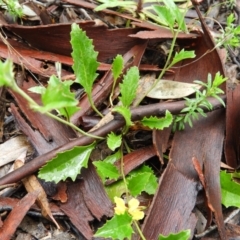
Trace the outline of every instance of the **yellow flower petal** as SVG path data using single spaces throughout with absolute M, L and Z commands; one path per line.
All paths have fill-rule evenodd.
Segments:
M 136 209 L 132 211 L 130 211 L 130 208 L 128 211 L 130 215 L 131 215 L 133 220 L 139 220 L 143 219 L 144 215 L 144 212 L 138 209 Z
M 131 198 L 133 199 L 129 200 L 128 204 L 129 208 L 129 211 L 132 211 L 138 208 L 139 206 L 139 200 L 135 198 Z
M 126 208 L 125 203 L 123 199 L 118 197 L 114 197 L 114 202 L 116 203 L 116 207 L 114 209 L 115 213 L 118 215 L 124 214 L 126 210 Z
M 140 204 L 138 199 L 134 198 L 132 198 L 128 203 L 128 213 L 132 216 L 133 220 L 138 220 L 143 219 L 144 216 L 144 212 L 142 211 L 143 207 L 140 207 L 139 204 Z

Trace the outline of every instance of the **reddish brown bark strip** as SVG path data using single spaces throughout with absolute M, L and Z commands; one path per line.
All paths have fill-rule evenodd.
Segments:
M 197 193 L 197 182 L 192 179 L 190 179 L 177 170 L 174 165 L 170 162 L 167 168 L 163 174 L 160 179 L 159 187 L 154 197 L 143 226 L 142 230 L 144 235 L 146 239 L 157 240 L 160 233 L 164 235 L 169 235 L 169 233 L 175 233 L 179 231 L 179 230 L 188 229 L 194 230 L 195 226 L 197 220 L 192 211 L 195 205 Z
M 238 168 L 240 163 L 239 158 L 240 160 L 240 141 L 239 137 L 240 131 L 240 108 L 239 110 L 240 104 L 240 85 L 236 84 L 233 89 L 229 88 L 227 92 L 227 98 L 226 123 L 226 137 L 224 149 L 225 151 L 225 155 L 226 161 L 228 165 L 234 168 Z
M 196 157 L 199 161 L 201 168 L 204 162 L 205 168 L 206 190 L 210 204 L 213 206 L 218 225 L 220 235 L 221 239 L 225 239 L 225 233 L 222 215 L 221 206 L 220 190 L 219 175 L 224 136 L 224 129 L 225 125 L 224 118 L 224 111 L 220 110 L 208 114 L 208 118 L 203 118 L 193 123 L 194 128 L 186 127 L 184 131 L 175 132 L 172 148 L 170 154 L 170 163 L 167 167 L 164 174 L 161 178 L 159 188 L 143 226 L 143 232 L 147 239 L 157 239 L 160 233 L 167 235 L 172 232 L 177 232 L 186 229 L 194 229 L 189 225 L 188 220 L 190 216 L 196 200 L 197 191 L 197 185 L 199 180 L 198 175 L 192 164 L 192 157 Z
M 88 168 L 82 170 L 83 183 L 80 187 L 82 191 L 85 202 L 88 208 L 94 217 L 95 216 L 100 222 L 100 220 L 104 215 L 110 218 L 113 214 L 113 208 L 112 204 L 105 191 L 103 190 L 104 188 L 103 184 L 96 172 L 95 168 L 91 162 L 89 162 Z
M 27 212 L 36 200 L 38 195 L 38 192 L 34 191 L 36 192 L 29 193 L 23 198 L 19 201 L 17 205 L 15 205 L 15 206 L 8 216 L 4 222 L 2 227 L 0 229 L 0 239 L 6 240 L 10 239 L 16 230 L 18 226 L 19 225 L 26 214 Z
M 67 189 L 68 197 L 68 201 L 65 203 L 60 203 L 60 209 L 69 217 L 71 221 L 78 230 L 83 234 L 86 239 L 92 239 L 93 232 L 92 231 L 90 227 L 88 222 L 94 220 L 93 216 L 92 216 L 87 207 L 83 198 L 83 195 L 81 191 L 81 187 L 82 182 L 77 180 L 73 183 L 68 184 L 68 191 Z

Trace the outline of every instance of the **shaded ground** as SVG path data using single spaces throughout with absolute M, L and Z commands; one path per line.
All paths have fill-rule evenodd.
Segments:
M 126 140 L 132 150 L 124 155 L 124 173 L 126 174 L 144 164 L 151 167 L 158 178 L 158 187 L 154 196 L 144 193 L 139 196 L 140 204 L 146 207 L 146 217 L 141 223 L 141 229 L 147 240 L 157 239 L 160 233 L 166 235 L 190 228 L 192 239 L 236 239 L 239 235 L 238 217 L 225 225 L 224 221 L 235 209 L 222 209 L 219 176 L 220 164 L 224 162 L 236 170 L 239 164 L 239 123 L 239 92 L 237 83 L 238 59 L 237 51 L 227 54 L 227 48 L 216 49 L 212 36 L 219 30 L 211 19 L 216 19 L 224 26 L 228 12 L 234 12 L 238 23 L 238 1 L 232 10 L 228 4 L 207 4 L 206 0 L 202 5 L 193 7 L 188 13 L 186 20 L 193 30 L 190 34 L 179 33 L 175 51 L 182 48 L 195 51 L 196 60 L 184 60 L 165 74 L 164 79 L 187 83 L 191 83 L 196 79 L 206 82 L 209 72 L 213 76 L 218 72 L 229 78 L 227 84 L 222 87 L 226 94 L 220 97 L 228 104 L 225 110 L 216 99 L 212 99 L 213 111 L 207 117 L 194 121 L 193 128 L 186 126 L 185 130 L 173 133 L 171 127 L 160 130 L 152 130 L 134 125 L 126 136 Z M 88 168 L 83 169 L 75 182 L 69 180 L 56 184 L 37 180 L 37 170 L 58 153 L 76 146 L 83 146 L 95 141 L 87 137 L 80 136 L 72 129 L 44 115 L 32 111 L 22 97 L 9 89 L 0 88 L 0 103 L 1 171 L 0 185 L 12 184 L 1 192 L 0 202 L 2 219 L 0 231 L 0 239 L 94 239 L 93 234 L 105 221 L 113 216 L 113 205 L 108 196 L 92 162 L 106 157 L 111 153 L 104 143 L 99 143 L 93 153 Z M 2 59 L 11 59 L 15 64 L 15 77 L 18 85 L 36 101 L 40 102 L 39 95 L 28 92 L 29 87 L 41 84 L 46 85 L 50 75 L 57 74 L 54 62 L 62 63 L 61 75 L 63 80 L 70 80 L 75 78 L 71 67 L 73 63 L 71 56 L 70 34 L 72 22 L 77 22 L 93 41 L 100 64 L 98 68 L 99 76 L 92 91 L 95 104 L 105 116 L 109 111 L 109 97 L 114 79 L 110 71 L 112 60 L 117 54 L 123 54 L 125 69 L 136 65 L 140 70 L 142 79 L 153 78 L 160 73 L 165 63 L 172 37 L 170 30 L 146 21 L 142 21 L 127 13 L 118 13 L 116 9 L 94 12 L 95 4 L 85 1 L 65 0 L 58 2 L 31 2 L 27 5 L 35 12 L 35 16 L 27 16 L 23 19 L 15 21 L 7 13 L 1 12 L 1 22 L 2 26 L 0 46 L 0 55 Z M 174 114 L 179 113 L 184 106 L 184 102 L 180 96 L 173 101 L 159 99 L 145 98 L 140 106 L 132 108 L 132 120 L 136 122 L 145 116 L 162 116 L 167 109 Z M 73 90 L 76 94 L 81 110 L 71 117 L 71 122 L 86 130 L 93 128 L 101 120 L 93 112 L 86 96 L 80 86 L 75 86 Z M 118 115 L 92 132 L 99 136 L 105 136 L 112 131 L 118 132 L 124 125 L 124 120 Z M 16 171 L 9 173 L 12 162 L 26 159 L 26 164 Z M 206 230 L 211 226 L 218 229 L 208 237 Z M 207 12 L 208 16 L 206 24 L 201 15 Z M 40 191 L 41 198 L 37 199 L 36 191 Z M 120 170 L 120 160 L 115 164 Z M 127 20 L 131 26 L 126 28 Z M 136 234 L 132 239 L 139 239 Z M 142 95 L 144 89 L 137 93 Z M 106 185 L 114 183 L 109 180 Z

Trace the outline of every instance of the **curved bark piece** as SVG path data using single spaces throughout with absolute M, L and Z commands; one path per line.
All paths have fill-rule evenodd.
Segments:
M 160 233 L 166 235 L 178 232 L 184 229 L 191 229 L 193 234 L 194 224 L 188 219 L 192 219 L 192 211 L 195 204 L 196 198 L 198 191 L 199 177 L 192 163 L 192 158 L 196 157 L 199 161 L 201 168 L 204 162 L 205 169 L 206 191 L 210 203 L 213 207 L 217 222 L 221 239 L 226 239 L 221 208 L 220 186 L 219 179 L 220 164 L 222 153 L 224 137 L 224 131 L 225 123 L 223 110 L 218 110 L 213 113 L 209 113 L 207 118 L 203 118 L 193 123 L 193 128 L 187 127 L 184 131 L 180 131 L 175 134 L 172 147 L 170 154 L 170 161 L 160 181 L 158 190 L 154 198 L 153 202 L 143 226 L 143 233 L 146 239 L 157 239 Z

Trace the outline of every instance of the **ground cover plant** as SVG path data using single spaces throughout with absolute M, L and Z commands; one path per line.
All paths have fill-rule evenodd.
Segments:
M 113 83 L 108 97 L 109 103 L 109 109 L 115 119 L 121 119 L 121 127 L 113 131 L 109 130 L 105 136 L 83 130 L 72 123 L 71 119 L 74 115 L 82 110 L 72 91 L 75 85 L 81 86 L 90 105 L 98 117 L 104 119 L 104 115 L 94 103 L 93 88 L 99 75 L 97 70 L 100 66 L 98 59 L 98 54 L 92 41 L 82 29 L 75 23 L 71 24 L 71 41 L 73 64 L 72 68 L 75 76 L 74 80 L 63 80 L 61 74 L 61 64 L 56 63 L 57 75 L 51 75 L 45 86 L 34 86 L 27 90 L 39 94 L 41 101 L 40 105 L 17 85 L 13 71 L 13 65 L 11 61 L 7 60 L 1 64 L 0 86 L 8 88 L 27 101 L 29 107 L 35 112 L 39 112 L 71 128 L 85 137 L 87 143 L 81 144 L 70 144 L 57 151 L 50 153 L 50 157 L 45 158 L 46 165 L 42 166 L 38 174 L 39 178 L 57 183 L 61 181 L 78 181 L 78 176 L 84 173 L 83 168 L 90 169 L 91 155 L 100 143 L 105 142 L 109 153 L 105 158 L 96 159 L 93 163 L 109 197 L 114 205 L 114 210 L 108 220 L 104 221 L 103 225 L 94 231 L 93 236 L 115 239 L 131 239 L 134 234 L 139 235 L 141 239 L 148 239 L 152 232 L 146 229 L 147 224 L 154 218 L 152 211 L 157 201 L 154 201 L 152 207 L 141 205 L 140 199 L 144 193 L 150 196 L 155 194 L 155 199 L 159 196 L 158 192 L 162 185 L 158 182 L 155 169 L 147 164 L 140 164 L 127 172 L 125 168 L 127 163 L 125 159 L 134 152 L 128 141 L 129 134 L 136 123 L 132 107 L 133 101 L 136 108 L 140 105 L 152 90 L 156 89 L 165 75 L 181 63 L 190 64 L 185 61 L 197 61 L 207 55 L 207 52 L 195 54 L 193 50 L 182 49 L 175 51 L 176 43 L 181 33 L 188 31 L 185 21 L 185 16 L 187 9 L 180 11 L 177 5 L 172 1 L 164 1 L 164 6 L 152 5 L 156 18 L 167 27 L 172 35 L 172 41 L 162 69 L 151 86 L 134 102 L 137 97 L 140 77 L 140 71 L 136 65 L 125 69 L 123 56 L 119 54 L 115 55 L 108 71 L 112 74 Z M 205 79 L 192 78 L 191 82 L 195 83 L 191 97 L 186 98 L 184 94 L 182 104 L 177 111 L 167 107 L 159 113 L 153 112 L 137 119 L 141 127 L 155 132 L 153 136 L 156 137 L 156 131 L 174 130 L 176 136 L 181 136 L 195 130 L 195 125 L 203 123 L 210 124 L 212 115 L 205 113 L 220 107 L 225 107 L 225 102 L 222 96 L 224 85 L 227 79 L 222 73 L 222 68 L 217 71 L 208 71 Z M 213 203 L 211 197 L 215 192 L 211 192 L 205 183 L 209 180 L 203 169 L 207 172 L 209 168 L 205 160 L 206 151 L 200 157 L 193 146 L 193 151 L 189 156 L 195 169 L 194 184 L 200 181 L 206 193 L 208 206 L 215 215 L 221 238 L 224 239 L 225 234 L 222 226 L 221 211 L 217 209 L 220 199 Z M 176 231 L 170 230 L 161 232 L 157 226 L 153 232 L 156 239 L 189 239 L 192 229 L 185 227 L 181 228 Z M 237 30 L 233 32 L 228 28 L 218 44 L 236 46 L 236 41 L 228 42 L 225 37 L 229 34 L 238 35 Z M 172 162 L 171 158 L 175 159 L 173 147 L 169 156 L 163 157 L 162 153 L 158 151 L 159 158 L 164 165 L 169 160 L 167 172 L 171 167 Z M 216 158 L 219 164 L 222 153 L 219 151 L 208 158 Z M 227 188 L 224 184 L 225 174 L 221 173 L 221 179 L 222 189 Z M 227 202 L 223 197 L 223 205 L 228 206 L 236 206 L 231 202 Z M 223 139 L 224 129 L 218 128 L 220 139 Z M 233 21 L 231 14 L 227 22 L 229 27 Z M 141 221 L 144 219 L 147 210 L 148 214 L 143 226 Z M 110 181 L 118 183 L 109 186 Z M 217 49 L 213 46 L 210 53 Z M 173 174 L 164 174 L 170 178 Z M 101 7 L 109 7 L 108 3 Z M 214 176 L 219 180 L 219 174 Z M 223 193 L 228 196 L 228 190 Z M 87 240 L 92 238 L 86 235 Z M 221 189 L 219 184 L 216 189 Z M 112 8 L 119 5 L 111 5 Z M 180 166 L 175 165 L 176 170 Z M 118 91 L 119 96 L 115 97 Z

